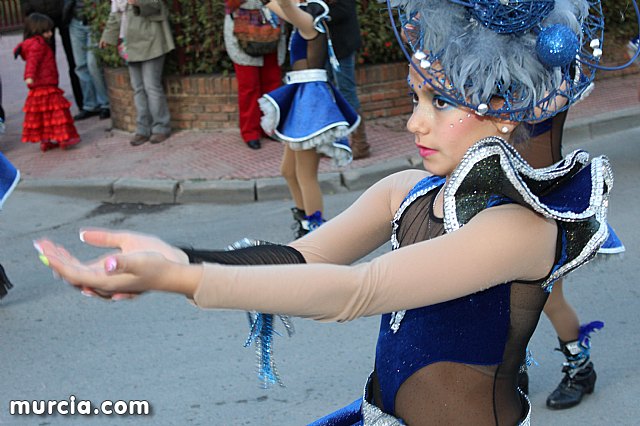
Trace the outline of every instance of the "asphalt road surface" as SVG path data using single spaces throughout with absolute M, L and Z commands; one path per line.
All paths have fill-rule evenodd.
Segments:
M 0 425 L 302 425 L 357 399 L 372 365 L 379 318 L 360 319 L 347 324 L 322 324 L 300 319 L 295 320 L 297 332 L 292 338 L 277 337 L 274 348 L 277 364 L 286 387 L 263 390 L 257 385 L 254 349 L 242 347 L 248 330 L 244 312 L 200 311 L 178 295 L 148 294 L 133 302 L 108 303 L 85 297 L 52 276 L 51 271 L 40 264 L 31 241 L 42 236 L 52 237 L 88 259 L 101 251 L 81 249 L 76 230 L 89 225 L 131 229 L 158 234 L 171 242 L 218 249 L 245 236 L 285 243 L 291 237 L 288 200 L 231 206 L 213 205 L 143 206 L 135 205 L 102 205 L 81 199 L 59 197 L 17 190 L 0 215 L 0 260 L 16 286 L 0 304 Z M 530 370 L 533 425 L 634 425 L 640 415 L 637 399 L 640 389 L 637 364 L 639 348 L 637 317 L 640 310 L 638 248 L 640 241 L 637 214 L 640 209 L 638 190 L 640 179 L 640 130 L 622 132 L 583 146 L 594 155 L 607 154 L 613 163 L 616 180 L 611 199 L 610 220 L 627 247 L 626 254 L 592 262 L 566 280 L 566 294 L 578 311 L 582 321 L 603 320 L 607 326 L 593 337 L 592 357 L 598 374 L 597 390 L 578 407 L 557 412 L 546 409 L 545 398 L 561 378 L 561 354 L 552 350 L 558 343 L 549 322 L 543 317 L 530 346 L 539 365 Z M 152 410 L 149 416 L 62 416 L 13 416 L 9 414 L 10 400 L 70 400 L 80 401 L 148 400 Z M 358 192 L 326 196 L 327 216 L 335 216 L 358 196 Z

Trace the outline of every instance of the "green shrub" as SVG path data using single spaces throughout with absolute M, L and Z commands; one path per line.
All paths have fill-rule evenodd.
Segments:
M 226 73 L 233 70 L 233 65 L 225 51 L 223 39 L 224 0 L 168 0 L 171 11 L 170 17 L 177 48 L 169 57 L 167 63 L 167 72 L 185 75 L 205 73 Z M 385 5 L 375 0 L 358 0 L 358 10 L 363 44 L 358 57 L 358 64 L 375 64 L 397 62 L 405 59 L 397 46 Z M 628 0 L 607 0 L 603 2 L 607 25 L 607 47 L 624 44 L 638 31 L 634 9 Z M 93 28 L 97 37 L 101 33 L 110 10 L 110 0 L 95 0 L 91 15 Z M 98 50 L 98 54 L 107 66 L 122 66 L 123 64 L 114 47 Z
M 603 11 L 605 15 L 605 39 L 611 39 L 617 42 L 626 42 L 638 34 L 637 18 L 635 14 L 634 8 L 630 0 L 607 0 L 602 2 Z

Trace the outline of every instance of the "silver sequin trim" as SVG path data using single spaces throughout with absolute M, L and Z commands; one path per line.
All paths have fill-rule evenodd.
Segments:
M 451 232 L 461 227 L 456 212 L 455 195 L 467 175 L 478 162 L 492 155 L 499 155 L 502 169 L 513 186 L 521 195 L 526 203 L 535 211 L 551 219 L 570 222 L 576 222 L 594 216 L 600 225 L 598 230 L 576 258 L 556 269 L 542 285 L 544 289 L 559 278 L 591 259 L 608 236 L 606 220 L 609 193 L 613 185 L 613 175 L 608 159 L 604 156 L 597 157 L 592 160 L 591 175 L 592 188 L 588 208 L 579 213 L 571 212 L 561 212 L 548 207 L 527 187 L 522 176 L 539 181 L 551 180 L 562 176 L 578 163 L 587 164 L 589 160 L 588 153 L 577 150 L 565 157 L 560 165 L 535 170 L 505 141 L 498 137 L 488 137 L 478 142 L 468 150 L 461 162 L 451 175 L 449 183 L 444 188 L 444 219 L 446 232 Z M 604 191 L 605 183 L 608 191 Z
M 405 424 L 399 419 L 389 414 L 385 413 L 376 406 L 370 403 L 363 399 L 362 411 L 363 423 L 364 426 L 404 426 Z

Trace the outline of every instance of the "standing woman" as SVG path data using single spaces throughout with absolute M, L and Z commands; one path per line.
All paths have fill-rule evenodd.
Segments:
M 324 224 L 323 209 L 323 199 L 318 177 L 320 155 L 331 156 L 338 165 L 346 165 L 352 160 L 352 154 L 346 138 L 359 125 L 360 117 L 328 79 L 325 64 L 328 58 L 334 65 L 338 62 L 333 52 L 327 25 L 329 7 L 321 0 L 310 0 L 302 6 L 295 0 L 275 0 L 266 4 L 272 11 L 295 27 L 289 44 L 290 60 L 293 71 L 287 73 L 284 86 L 260 98 L 260 106 L 263 112 L 262 125 L 265 132 L 284 142 L 284 152 L 280 171 L 286 180 L 295 205 L 292 211 L 298 227 L 296 238 Z
M 136 133 L 129 143 L 133 146 L 139 146 L 149 141 L 154 144 L 163 142 L 171 135 L 170 114 L 162 82 L 162 75 L 166 54 L 175 48 L 168 18 L 168 10 L 163 0 L 111 0 L 111 11 L 98 47 L 103 48 L 107 45 L 117 45 L 121 55 L 127 61 L 136 110 Z
M 247 53 L 241 46 L 237 38 L 234 34 L 235 20 L 241 18 L 243 13 L 249 14 L 258 12 L 263 14 L 262 19 L 267 19 L 264 15 L 262 2 L 258 0 L 225 0 L 224 42 L 226 50 L 234 65 L 238 87 L 238 105 L 240 130 L 242 139 L 250 149 L 261 149 L 261 144 L 260 140 L 264 133 L 260 125 L 261 112 L 257 100 L 263 95 L 281 86 L 281 67 L 286 55 L 286 33 L 282 25 L 273 23 L 281 28 L 281 34 L 275 50 L 258 56 Z

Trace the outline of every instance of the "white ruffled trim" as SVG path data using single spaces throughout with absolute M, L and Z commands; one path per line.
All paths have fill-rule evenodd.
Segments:
M 319 153 L 327 156 L 333 159 L 336 166 L 341 167 L 348 165 L 352 160 L 352 153 L 350 147 L 336 143 L 338 141 L 347 137 L 357 128 L 361 120 L 359 114 L 355 123 L 349 127 L 346 121 L 337 122 L 323 128 L 303 138 L 291 138 L 278 132 L 276 128 L 280 121 L 280 110 L 278 104 L 268 95 L 263 95 L 258 101 L 260 107 L 263 114 L 261 118 L 260 124 L 264 132 L 270 136 L 274 136 L 282 142 L 286 143 L 293 150 L 305 150 L 314 149 Z
M 260 124 L 263 130 L 266 134 L 270 136 L 274 135 L 275 129 L 280 120 L 280 116 L 279 109 L 278 105 L 269 97 L 264 96 L 258 99 L 259 106 L 263 114 L 260 120 Z

